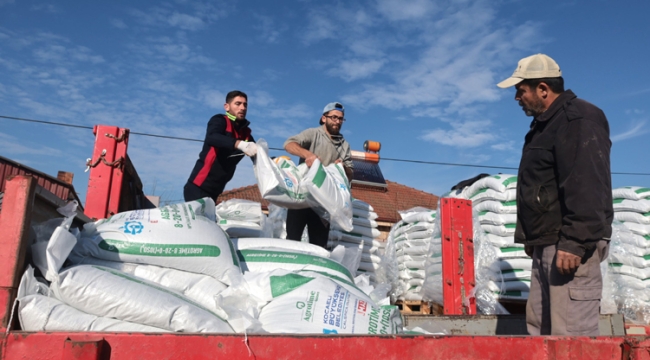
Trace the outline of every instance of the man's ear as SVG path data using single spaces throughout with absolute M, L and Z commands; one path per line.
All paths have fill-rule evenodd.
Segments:
M 224 110 L 227 112 L 229 112 L 229 107 L 230 107 L 228 103 L 225 103 L 224 106 Z
M 549 95 L 550 91 L 550 89 L 548 85 L 546 83 L 542 82 L 538 84 L 537 89 L 537 94 L 541 97 L 545 99 Z

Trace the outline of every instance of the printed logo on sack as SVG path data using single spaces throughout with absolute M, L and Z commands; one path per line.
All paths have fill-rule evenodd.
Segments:
M 296 306 L 298 309 L 302 309 L 307 305 L 304 302 L 300 301 L 299 300 L 296 304 Z
M 330 330 L 326 329 L 323 329 L 323 334 L 338 334 L 337 330 L 334 329 Z
M 144 227 L 142 223 L 138 221 L 128 221 L 124 223 L 124 226 L 120 227 L 120 229 L 124 229 L 124 233 L 135 235 L 142 233 Z
M 285 178 L 285 183 L 287 187 L 291 188 L 293 187 L 293 183 L 289 178 Z

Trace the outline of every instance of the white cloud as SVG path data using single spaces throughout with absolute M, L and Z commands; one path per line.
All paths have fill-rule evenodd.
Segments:
M 43 11 L 53 13 L 58 13 L 59 11 L 57 7 L 56 7 L 52 4 L 34 4 L 36 5 L 32 5 L 31 10 L 34 11 Z
M 178 27 L 185 30 L 190 30 L 194 31 L 203 28 L 205 25 L 204 21 L 199 17 L 193 16 L 187 14 L 183 14 L 175 12 L 170 16 L 168 17 L 167 21 L 171 26 Z
M 422 19 L 428 17 L 438 9 L 432 0 L 377 0 L 377 8 L 380 13 L 390 21 L 402 21 Z
M 339 77 L 348 82 L 369 77 L 379 71 L 385 62 L 381 60 L 356 60 L 343 60 L 336 68 L 332 69 L 328 72 L 330 75 Z
M 492 145 L 491 148 L 495 150 L 502 151 L 515 151 L 515 141 L 505 141 L 507 142 L 502 142 Z
M 225 94 L 217 90 L 203 90 L 200 95 L 205 105 L 209 106 L 210 108 L 222 110 L 225 102 Z
M 128 28 L 128 27 L 124 21 L 120 19 L 110 19 L 110 24 L 114 27 L 120 29 L 124 29 Z
M 438 129 L 428 130 L 419 138 L 426 141 L 431 141 L 445 145 L 463 148 L 466 147 L 477 147 L 494 140 L 496 137 L 491 127 L 491 121 L 485 120 L 480 121 L 475 121 L 457 122 L 451 123 L 452 129 L 450 130 Z
M 222 1 L 194 1 L 190 2 L 186 1 L 177 1 L 178 6 L 174 6 L 174 11 L 170 10 L 169 5 L 164 3 L 159 6 L 152 7 L 146 10 L 134 9 L 130 9 L 129 14 L 138 20 L 143 26 L 169 26 L 184 30 L 195 31 L 203 29 L 208 25 L 213 23 L 230 12 L 233 7 L 232 2 Z
M 633 138 L 643 135 L 647 134 L 650 130 L 645 127 L 647 121 L 643 120 L 635 124 L 628 130 L 622 133 L 616 134 L 618 135 L 611 136 L 611 141 L 616 142 Z
M 284 24 L 279 25 L 269 16 L 257 14 L 254 16 L 256 20 L 256 25 L 253 27 L 260 32 L 259 37 L 262 41 L 269 43 L 278 43 L 281 33 L 287 30 L 289 28 Z

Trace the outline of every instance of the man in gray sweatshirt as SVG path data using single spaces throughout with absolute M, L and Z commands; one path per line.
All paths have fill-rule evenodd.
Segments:
M 320 127 L 307 129 L 285 141 L 284 147 L 286 151 L 301 158 L 299 163 L 306 163 L 308 167 L 312 166 L 314 160 L 319 159 L 323 166 L 327 166 L 333 163 L 342 163 L 348 179 L 352 180 L 353 168 L 349 144 L 339 132 L 345 120 L 344 115 L 344 108 L 341 103 L 335 102 L 327 104 L 320 119 Z M 287 215 L 286 230 L 288 239 L 300 241 L 305 226 L 307 226 L 310 243 L 326 248 L 329 234 L 329 224 L 311 209 L 307 208 L 296 210 L 289 209 Z

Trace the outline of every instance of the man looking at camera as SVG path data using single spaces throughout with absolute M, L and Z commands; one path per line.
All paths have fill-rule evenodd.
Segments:
M 312 166 L 314 160 L 319 159 L 323 166 L 327 166 L 333 163 L 342 163 L 347 177 L 351 181 L 353 173 L 353 167 L 349 144 L 340 133 L 344 120 L 344 107 L 340 102 L 326 104 L 319 122 L 319 127 L 307 129 L 300 133 L 287 139 L 284 145 L 285 150 L 291 154 L 300 157 L 300 163 L 306 163 L 308 167 Z M 311 209 L 288 209 L 286 227 L 287 239 L 300 241 L 305 227 L 307 226 L 310 243 L 326 248 L 329 235 L 329 224 Z

